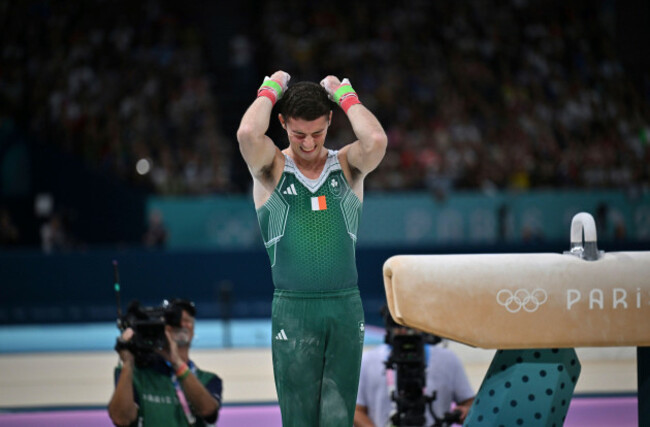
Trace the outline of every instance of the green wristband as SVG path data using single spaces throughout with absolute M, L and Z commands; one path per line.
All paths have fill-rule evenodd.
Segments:
M 348 94 L 349 93 L 355 93 L 356 95 L 356 91 L 348 84 L 344 85 L 343 85 L 335 92 L 334 96 L 334 100 L 338 105 L 340 102 L 340 98 L 344 95 Z
M 279 99 L 282 93 L 282 86 L 278 83 L 275 81 L 271 79 L 266 79 L 262 84 L 260 88 L 261 89 L 265 87 L 269 87 L 273 89 L 277 94 L 278 99 Z

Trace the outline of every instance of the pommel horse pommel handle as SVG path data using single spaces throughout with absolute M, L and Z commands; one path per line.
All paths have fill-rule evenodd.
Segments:
M 594 219 L 590 214 L 582 212 L 575 215 L 572 220 L 570 232 L 570 249 L 569 253 L 576 255 L 588 261 L 596 261 L 600 256 L 597 246 L 597 231 Z

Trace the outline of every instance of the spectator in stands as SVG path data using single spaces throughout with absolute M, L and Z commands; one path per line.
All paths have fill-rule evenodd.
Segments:
M 54 213 L 46 222 L 42 224 L 40 231 L 41 241 L 41 247 L 44 253 L 50 253 L 68 250 L 71 248 L 71 240 L 62 218 L 58 213 Z
M 20 235 L 18 227 L 14 223 L 11 216 L 9 210 L 0 207 L 0 247 L 7 247 L 17 245 L 19 242 Z
M 143 242 L 146 247 L 150 248 L 163 249 L 166 245 L 168 236 L 168 232 L 164 224 L 162 214 L 159 210 L 153 210 L 149 216 L 149 220 L 148 227 L 143 238 Z

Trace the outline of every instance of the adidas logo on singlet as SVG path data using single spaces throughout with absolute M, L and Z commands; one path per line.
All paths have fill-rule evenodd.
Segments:
M 281 329 L 280 331 L 275 337 L 276 340 L 287 341 L 288 339 L 285 333 L 284 329 Z
M 297 195 L 297 192 L 293 183 L 289 186 L 287 186 L 283 192 L 283 194 L 288 195 Z

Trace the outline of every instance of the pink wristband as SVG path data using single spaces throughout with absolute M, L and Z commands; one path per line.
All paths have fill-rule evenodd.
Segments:
M 259 90 L 258 91 L 257 97 L 266 97 L 271 100 L 271 101 L 274 106 L 277 100 L 277 99 L 274 91 L 270 89 L 264 88 L 263 88 Z
M 357 104 L 361 104 L 361 103 L 356 93 L 351 93 L 340 99 L 340 106 L 346 114 L 347 114 L 350 107 Z
M 258 90 L 257 97 L 266 97 L 271 100 L 273 106 L 282 95 L 283 90 L 282 85 L 279 81 L 266 78 Z
M 361 103 L 356 92 L 352 87 L 347 79 L 344 79 L 342 83 L 334 92 L 333 99 L 343 110 L 347 114 L 350 107 L 357 104 Z

